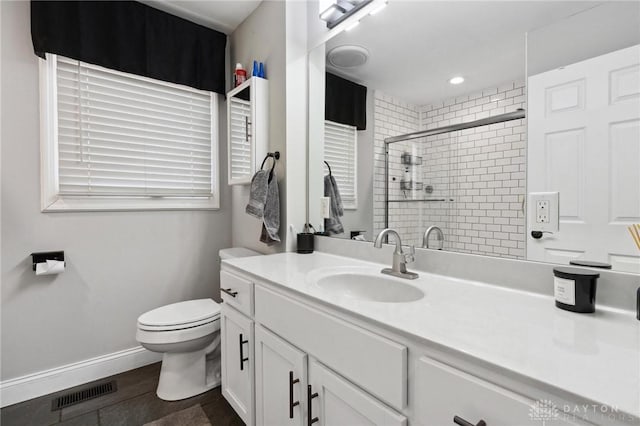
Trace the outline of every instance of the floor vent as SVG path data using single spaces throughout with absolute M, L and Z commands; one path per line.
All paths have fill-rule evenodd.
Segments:
M 99 384 L 57 397 L 52 402 L 52 411 L 60 410 L 64 408 L 90 400 L 116 391 L 117 389 L 116 380 L 108 382 L 100 383 Z

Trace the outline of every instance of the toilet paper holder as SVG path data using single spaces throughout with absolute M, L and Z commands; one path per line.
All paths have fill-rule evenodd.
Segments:
M 43 263 L 47 261 L 47 260 L 51 260 L 64 261 L 64 251 L 51 251 L 47 252 L 39 252 L 31 253 L 33 265 L 33 271 L 36 271 L 36 263 Z M 66 267 L 66 261 L 65 264 Z

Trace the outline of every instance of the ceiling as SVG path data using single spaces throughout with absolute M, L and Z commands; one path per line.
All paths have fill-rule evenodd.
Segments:
M 232 33 L 258 6 L 262 0 L 169 0 L 141 0 L 142 3 L 175 15 L 199 24 L 222 32 L 226 34 Z
M 390 0 L 386 8 L 374 16 L 368 16 L 353 30 L 339 34 L 327 43 L 327 52 L 334 47 L 349 44 L 365 47 L 371 53 L 367 64 L 354 69 L 329 69 L 348 78 L 418 105 L 425 104 L 477 91 L 515 80 L 525 80 L 525 33 L 579 12 L 598 6 L 602 2 L 578 1 L 420 1 Z M 464 76 L 465 83 L 455 86 L 450 84 L 448 79 L 458 75 Z

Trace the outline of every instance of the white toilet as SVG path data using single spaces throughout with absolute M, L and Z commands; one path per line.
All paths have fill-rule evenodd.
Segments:
M 188 398 L 204 392 L 220 384 L 220 307 L 213 299 L 199 299 L 170 304 L 147 312 L 138 317 L 136 339 L 141 345 L 150 351 L 164 353 L 157 392 L 159 398 L 170 401 Z M 220 258 L 248 257 L 261 254 L 244 248 L 220 249 Z

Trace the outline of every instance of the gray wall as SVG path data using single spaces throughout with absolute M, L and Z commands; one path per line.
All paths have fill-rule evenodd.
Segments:
M 220 211 L 40 213 L 38 62 L 31 47 L 29 2 L 3 2 L 1 19 L 2 167 L 2 235 L 1 306 L 2 380 L 8 379 L 137 346 L 135 338 L 136 319 L 142 312 L 165 304 L 193 298 L 217 297 L 219 293 L 217 250 L 231 245 L 230 191 L 226 183 L 225 104 L 221 101 L 220 172 L 222 197 Z M 36 250 L 65 249 L 68 270 L 60 276 L 36 277 L 31 269 L 29 254 Z M 280 29 L 263 28 L 265 34 Z
M 269 152 L 280 151 L 282 155 L 276 168 L 280 191 L 281 218 L 280 237 L 283 242 L 269 247 L 259 241 L 262 222 L 244 213 L 249 196 L 249 185 L 236 185 L 232 187 L 232 225 L 233 245 L 247 247 L 265 253 L 284 251 L 285 230 L 287 221 L 285 209 L 286 191 L 285 179 L 286 153 L 286 137 L 285 132 L 286 118 L 286 105 L 285 101 L 286 89 L 285 26 L 285 2 L 277 1 L 265 1 L 229 36 L 230 50 L 230 73 L 238 61 L 250 72 L 254 60 L 263 61 L 265 65 L 266 76 L 269 81 Z

